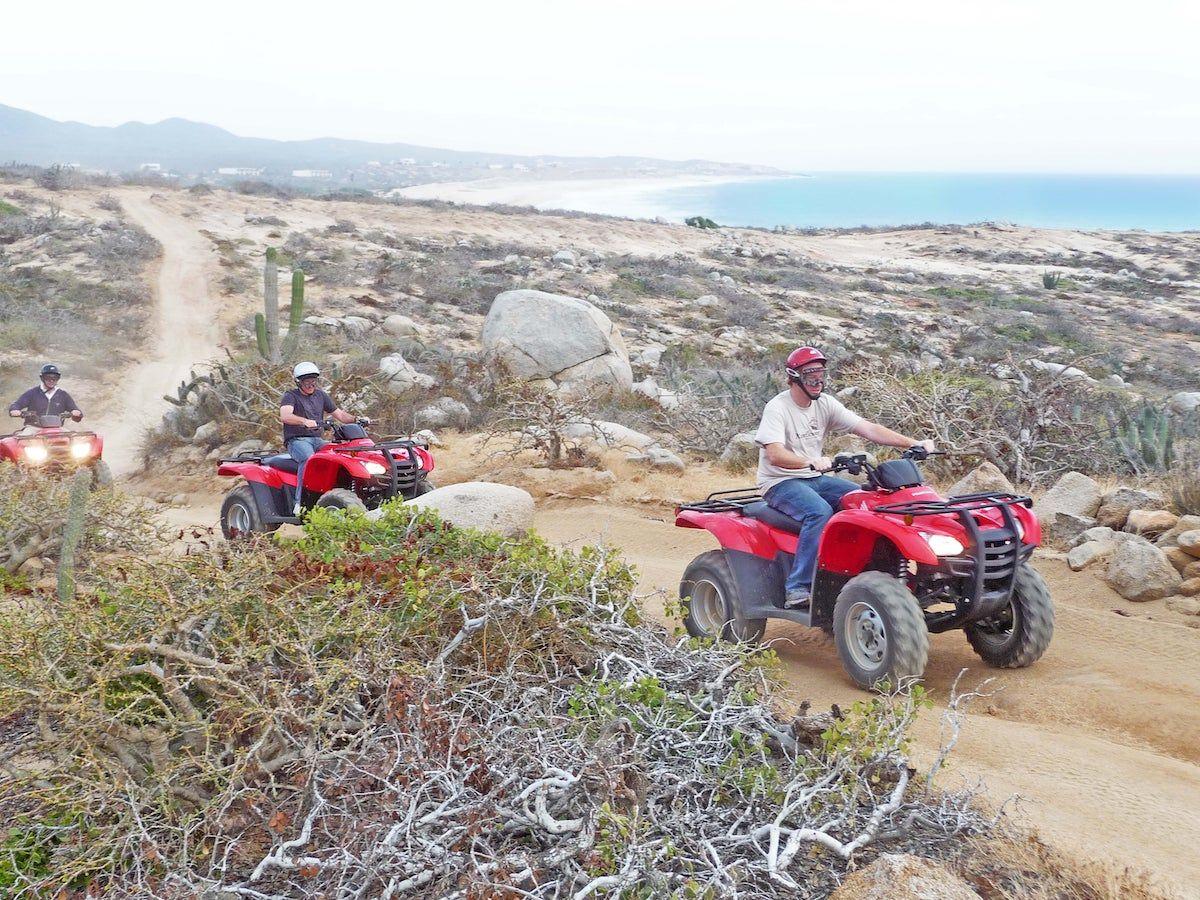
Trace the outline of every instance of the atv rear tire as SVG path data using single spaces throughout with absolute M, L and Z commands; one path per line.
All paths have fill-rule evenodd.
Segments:
M 1033 567 L 1026 563 L 1017 568 L 1011 603 L 994 616 L 968 626 L 964 630 L 973 649 L 990 666 L 1005 668 L 1017 668 L 1029 666 L 1041 657 L 1050 644 L 1054 628 L 1054 611 L 1052 599 L 1045 581 Z
M 850 579 L 839 593 L 834 609 L 834 640 L 846 672 L 860 686 L 871 690 L 884 680 L 894 689 L 904 680 L 922 677 L 927 663 L 929 639 L 922 611 L 914 596 L 901 581 L 884 572 L 866 571 Z
M 111 488 L 114 479 L 110 468 L 105 461 L 97 459 L 91 466 L 92 474 L 92 489 L 95 490 Z
M 700 554 L 686 569 L 680 585 L 680 597 L 684 611 L 684 626 L 692 637 L 757 644 L 765 632 L 766 618 L 749 619 L 742 616 L 739 608 L 737 585 L 723 551 L 715 550 Z
M 252 490 L 248 484 L 241 484 L 231 490 L 224 499 L 220 513 L 220 524 L 223 535 L 228 542 L 247 538 L 257 533 L 272 533 L 279 528 L 279 524 L 264 524 Z
M 317 507 L 339 509 L 350 511 L 356 510 L 366 513 L 366 507 L 362 500 L 350 489 L 339 488 L 330 490 L 321 495 L 316 504 Z

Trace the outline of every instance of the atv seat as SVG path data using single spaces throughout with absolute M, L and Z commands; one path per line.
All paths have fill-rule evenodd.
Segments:
M 759 520 L 772 527 L 795 534 L 799 534 L 802 526 L 800 522 L 771 507 L 766 501 L 759 501 L 745 505 L 741 509 L 743 515 Z
M 284 453 L 275 455 L 267 458 L 263 461 L 267 466 L 287 473 L 296 474 L 298 471 L 299 463 L 288 454 Z

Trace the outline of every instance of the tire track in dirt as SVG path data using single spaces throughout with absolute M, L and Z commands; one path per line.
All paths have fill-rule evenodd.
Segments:
M 128 475 L 140 467 L 139 451 L 145 429 L 157 423 L 170 405 L 161 397 L 220 352 L 219 303 L 210 295 L 207 271 L 212 252 L 210 245 L 193 224 L 159 206 L 151 193 L 124 190 L 117 194 L 127 216 L 162 244 L 162 255 L 154 275 L 153 294 L 155 301 L 152 335 L 139 362 L 119 374 L 95 421 L 95 427 L 105 438 L 104 456 L 117 476 Z

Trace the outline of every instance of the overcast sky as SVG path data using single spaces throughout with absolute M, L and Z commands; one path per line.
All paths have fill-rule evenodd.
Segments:
M 56 118 L 108 125 L 178 116 L 215 124 L 244 135 L 281 138 L 331 136 L 523 154 L 640 155 L 762 163 L 795 170 L 1200 172 L 1200 3 L 1139 0 L 1135 3 L 825 0 L 780 2 L 493 0 L 489 2 L 283 3 L 213 0 L 200 4 L 107 2 L 5 3 L 0 61 L 0 102 Z

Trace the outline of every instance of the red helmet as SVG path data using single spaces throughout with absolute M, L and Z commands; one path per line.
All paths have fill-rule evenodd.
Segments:
M 822 352 L 811 346 L 804 346 L 792 351 L 787 358 L 785 365 L 788 375 L 795 378 L 799 378 L 801 368 L 813 362 L 827 363 L 826 358 Z

